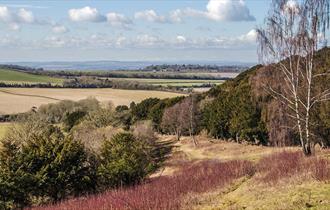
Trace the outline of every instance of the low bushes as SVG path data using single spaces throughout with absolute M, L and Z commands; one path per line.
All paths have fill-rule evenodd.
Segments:
M 55 202 L 70 196 L 75 196 L 95 190 L 96 182 L 95 164 L 93 163 L 93 159 L 85 150 L 82 144 L 73 140 L 69 137 L 65 137 L 61 131 L 57 128 L 52 126 L 47 126 L 37 132 L 31 131 L 30 136 L 23 136 L 26 140 L 18 139 L 14 142 L 9 139 L 3 139 L 0 154 L 0 205 L 1 209 L 13 209 L 26 206 L 32 203 Z
M 142 180 L 151 170 L 153 166 L 150 148 L 148 146 L 145 141 L 141 141 L 129 133 L 118 133 L 111 138 L 111 140 L 105 140 L 101 148 L 100 159 L 100 165 L 98 169 L 98 173 L 100 180 L 101 186 L 106 188 L 109 187 L 115 187 L 127 185 L 136 183 Z
M 293 176 L 308 176 L 315 179 L 319 181 L 323 181 L 330 180 L 330 161 L 328 160 L 317 157 L 305 157 L 302 152 L 288 152 L 284 151 L 284 152 L 277 153 L 264 158 L 258 163 L 258 170 L 261 174 L 260 180 L 267 183 L 273 184 L 277 182 L 283 178 L 287 178 Z
M 187 165 L 176 175 L 168 177 L 161 177 L 155 178 L 143 184 L 132 187 L 109 191 L 101 195 L 67 201 L 54 206 L 34 208 L 36 209 L 51 210 L 64 209 L 73 210 L 104 209 L 160 209 L 180 209 L 182 200 L 187 193 L 202 193 L 217 188 L 225 186 L 237 178 L 245 176 L 251 176 L 254 172 L 254 168 L 252 163 L 247 161 L 231 161 L 223 163 L 216 161 L 204 161 L 196 164 Z
M 152 146 L 148 144 L 148 140 L 142 140 L 138 139 L 128 132 L 114 134 L 110 139 L 104 137 L 97 140 L 101 143 L 99 149 L 90 148 L 86 146 L 87 142 L 82 142 L 71 134 L 66 134 L 62 132 L 60 128 L 43 121 L 38 121 L 36 117 L 35 121 L 29 122 L 25 122 L 16 126 L 16 128 L 8 132 L 6 137 L 1 141 L 0 152 L 0 209 L 15 209 L 33 205 L 57 202 L 61 200 L 96 192 L 102 191 L 112 187 L 124 186 L 137 183 L 146 177 L 155 168 L 154 159 L 158 158 L 153 156 Z
M 183 202 L 187 195 L 191 193 L 203 193 L 225 187 L 237 179 L 243 177 L 253 177 L 254 181 L 268 183 L 275 183 L 285 178 L 300 175 L 309 176 L 317 180 L 322 181 L 330 180 L 330 164 L 327 160 L 316 157 L 304 157 L 301 152 L 280 152 L 262 158 L 257 164 L 247 161 L 237 160 L 225 162 L 213 161 L 209 160 L 196 163 L 188 163 L 182 166 L 179 172 L 171 176 L 163 176 L 150 179 L 143 184 L 138 185 L 126 188 L 122 188 L 115 190 L 111 190 L 103 194 L 82 198 L 69 200 L 52 206 L 34 208 L 37 210 L 57 210 L 62 209 L 73 210 L 104 209 L 175 209 L 180 209 Z

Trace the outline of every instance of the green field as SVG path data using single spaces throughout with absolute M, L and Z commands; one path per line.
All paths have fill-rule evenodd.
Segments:
M 31 74 L 17 71 L 4 69 L 0 69 L 0 82 L 11 83 L 48 83 L 61 84 L 63 81 L 63 79 L 57 78 L 47 77 L 49 76 L 35 75 Z
M 108 78 L 111 79 L 126 80 L 131 81 L 135 81 L 152 85 L 169 86 L 189 87 L 194 86 L 199 86 L 207 84 L 213 84 L 218 85 L 223 83 L 225 81 L 223 80 L 209 80 L 189 79 L 156 79 L 132 78 Z

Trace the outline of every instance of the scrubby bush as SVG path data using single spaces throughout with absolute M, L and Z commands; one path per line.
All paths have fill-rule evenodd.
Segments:
M 98 170 L 98 174 L 100 178 L 100 182 L 102 186 L 107 187 L 111 187 L 120 186 L 137 183 L 143 179 L 150 171 L 153 165 L 152 160 L 150 149 L 148 145 L 143 141 L 139 140 L 129 133 L 119 133 L 114 136 L 109 140 L 105 140 L 101 148 L 101 153 L 100 166 Z
M 61 101 L 57 103 L 49 104 L 40 106 L 40 107 L 37 111 L 37 113 L 41 119 L 43 119 L 50 123 L 61 123 L 66 118 L 68 114 L 79 111 L 82 112 L 88 113 L 100 109 L 100 106 L 99 101 L 94 98 L 90 97 L 76 102 L 67 100 Z
M 150 121 L 139 121 L 132 126 L 132 132 L 134 136 L 138 139 L 142 141 L 144 141 L 151 145 L 154 145 L 157 138 L 155 135 L 155 133 L 152 126 L 152 122 Z
M 135 106 L 132 106 L 132 110 L 131 110 L 133 117 L 133 119 L 134 121 L 143 120 L 147 119 L 150 109 L 160 101 L 160 99 L 156 98 L 149 98 L 142 101 Z
M 16 208 L 31 204 L 33 202 L 57 201 L 65 198 L 69 196 L 75 196 L 95 190 L 96 171 L 94 159 L 87 153 L 82 144 L 77 141 L 73 141 L 69 136 L 65 137 L 59 128 L 49 125 L 44 125 L 43 128 L 38 128 L 38 130 L 31 130 L 23 132 L 27 126 L 15 131 L 21 132 L 13 135 L 17 137 L 21 136 L 22 138 L 6 138 L 2 140 L 0 155 L 0 188 L 3 188 L 0 193 L 0 197 L 2 204 L 8 208 Z
M 114 111 L 109 108 L 101 108 L 89 113 L 86 119 L 86 120 L 91 122 L 95 127 L 99 128 L 108 126 L 112 124 L 114 120 Z
M 110 139 L 116 134 L 123 131 L 124 130 L 118 127 L 114 127 L 110 126 L 98 128 L 92 122 L 88 121 L 85 121 L 80 124 L 76 126 L 71 130 L 70 134 L 72 135 L 73 139 L 79 141 L 83 144 L 84 144 L 85 148 L 94 153 L 97 154 L 99 153 L 100 149 L 104 139 Z
M 117 106 L 115 110 L 118 112 L 120 112 L 124 111 L 129 110 L 128 106 L 124 105 L 120 105 L 118 106 Z
M 66 131 L 70 131 L 75 125 L 79 124 L 79 123 L 82 119 L 87 113 L 83 111 L 78 110 L 70 113 L 66 113 L 66 114 L 63 121 L 64 129 Z
M 292 177 L 307 177 L 315 179 L 319 181 L 330 181 L 330 162 L 329 160 L 314 156 L 315 157 L 306 157 L 300 152 L 294 152 L 284 151 L 282 152 L 276 153 L 263 158 L 259 161 L 258 166 L 258 171 L 261 173 L 260 180 L 267 183 L 272 184 L 276 184 L 279 180 Z
M 147 183 L 126 188 L 111 190 L 103 194 L 86 198 L 71 200 L 52 206 L 41 208 L 37 208 L 34 210 L 56 210 L 67 209 L 67 208 L 83 210 L 96 209 L 137 209 L 160 210 L 168 209 L 175 210 L 184 208 L 185 209 L 193 209 L 192 206 L 184 206 L 187 195 L 197 193 L 206 193 L 216 189 L 226 189 L 226 187 L 236 179 L 246 176 L 251 176 L 254 172 L 254 168 L 252 163 L 247 161 L 231 161 L 227 162 L 211 161 L 202 161 L 196 164 L 188 164 L 174 175 L 170 176 L 162 176 L 151 180 Z

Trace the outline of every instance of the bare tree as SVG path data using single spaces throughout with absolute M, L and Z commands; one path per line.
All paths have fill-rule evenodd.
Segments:
M 162 122 L 161 125 L 163 129 L 164 130 L 174 134 L 177 136 L 177 140 L 179 141 L 182 134 L 182 126 L 180 122 L 180 109 L 179 104 L 177 104 L 173 106 L 166 109 L 165 110 L 162 118 Z
M 195 146 L 197 145 L 197 140 L 196 142 L 195 134 L 197 130 L 198 113 L 197 106 L 196 98 L 195 94 L 185 98 L 182 102 L 178 103 L 173 106 L 166 109 L 163 116 L 162 121 L 162 127 L 177 135 L 177 139 L 179 140 L 181 136 L 182 135 L 189 134 L 191 137 Z
M 273 0 L 271 9 L 266 20 L 266 27 L 257 29 L 258 34 L 259 52 L 260 58 L 266 63 L 272 63 L 279 62 L 274 66 L 274 70 L 279 70 L 282 77 L 280 88 L 266 87 L 269 92 L 277 99 L 284 103 L 291 112 L 287 115 L 294 119 L 299 135 L 300 142 L 305 155 L 310 155 L 312 142 L 310 115 L 311 111 L 316 104 L 330 99 L 330 89 L 326 89 L 321 91 L 316 91 L 315 86 L 315 78 L 329 73 L 329 71 L 318 75 L 314 59 L 315 53 L 319 48 L 320 43 L 325 40 L 325 34 L 329 27 L 329 0 L 303 0 L 299 1 L 291 0 Z

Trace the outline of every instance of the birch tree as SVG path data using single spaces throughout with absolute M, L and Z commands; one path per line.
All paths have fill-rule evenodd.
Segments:
M 329 0 L 273 0 L 271 8 L 265 22 L 265 27 L 257 29 L 258 34 L 259 54 L 261 60 L 265 63 L 279 63 L 274 65 L 274 70 L 279 71 L 282 79 L 280 83 L 281 88 L 274 88 L 269 86 L 265 86 L 267 90 L 277 99 L 284 103 L 290 111 L 287 115 L 294 120 L 295 128 L 298 132 L 302 149 L 305 155 L 311 155 L 313 136 L 311 133 L 311 124 L 310 117 L 311 111 L 316 104 L 330 99 L 330 89 L 325 89 L 321 91 L 316 91 L 315 86 L 315 82 L 318 77 L 329 74 L 329 71 L 320 74 L 315 67 L 314 56 L 316 51 L 321 47 L 320 44 L 325 41 L 325 35 L 329 27 Z

